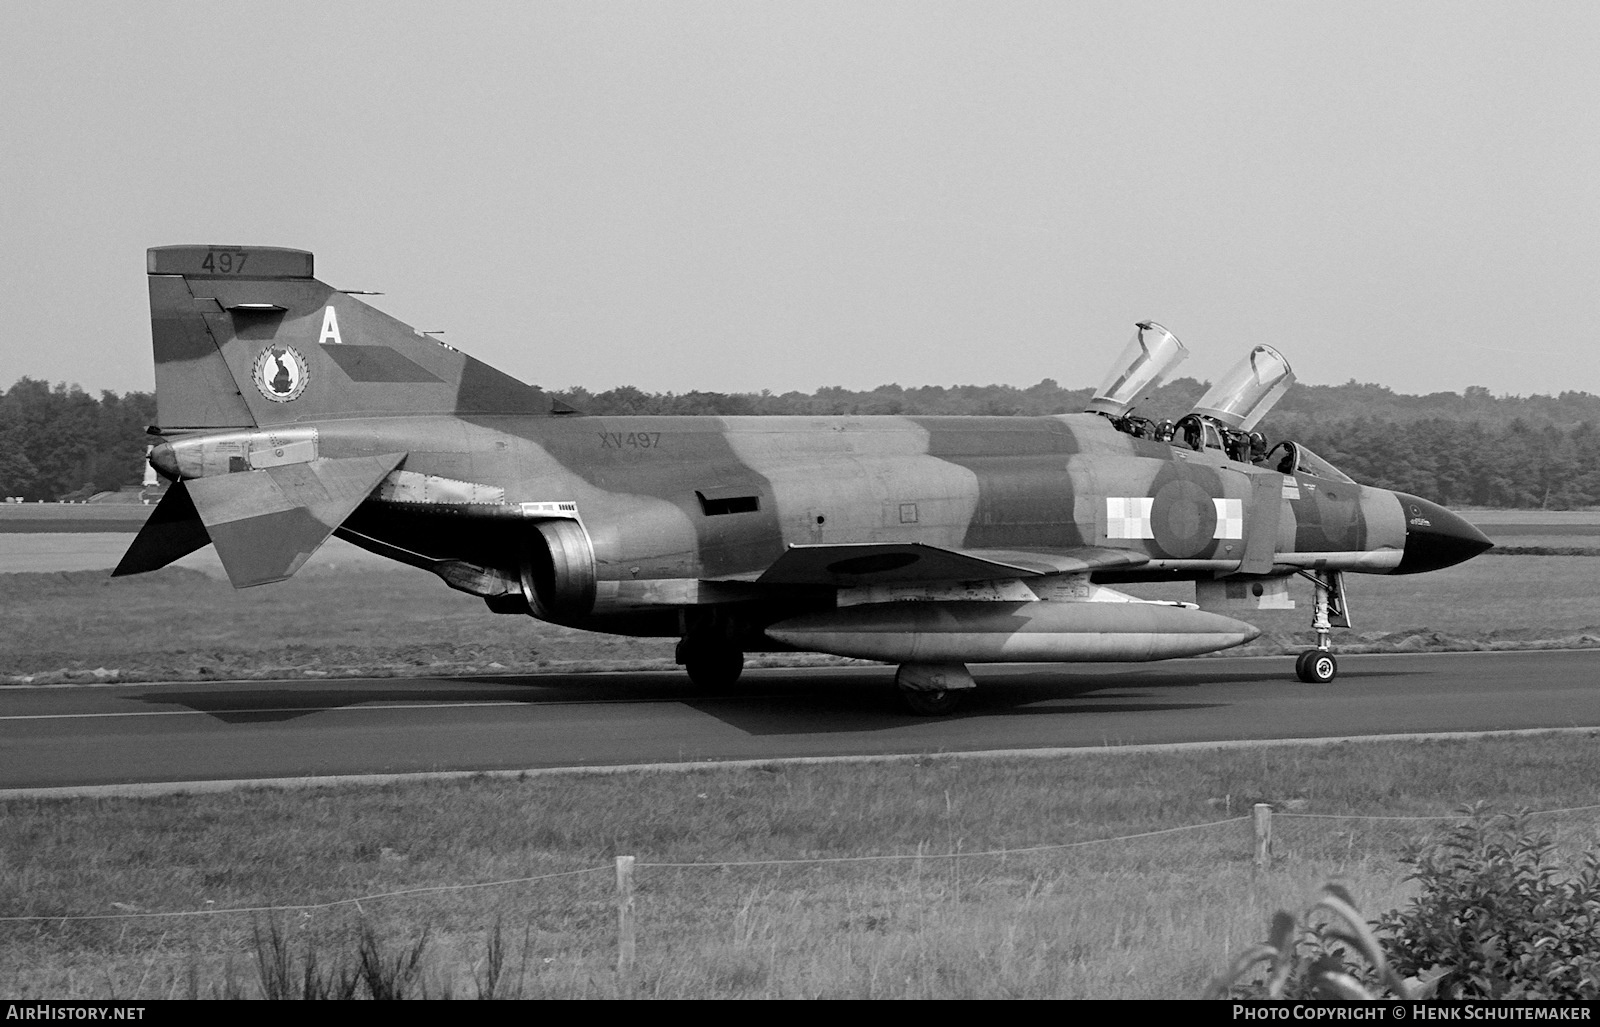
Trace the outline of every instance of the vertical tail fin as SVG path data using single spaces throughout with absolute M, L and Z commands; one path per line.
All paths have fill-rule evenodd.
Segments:
M 315 279 L 311 252 L 273 247 L 178 246 L 153 248 L 147 251 L 159 419 L 164 429 L 263 426 L 334 417 L 391 414 L 548 413 L 549 402 L 542 392 L 430 338 L 372 307 Z

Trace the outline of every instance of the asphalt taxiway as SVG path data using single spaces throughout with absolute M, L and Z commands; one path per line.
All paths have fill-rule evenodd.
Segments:
M 727 694 L 707 694 L 676 673 L 387 678 L 0 688 L 0 788 L 6 791 L 162 782 L 201 782 L 848 756 L 871 756 L 1401 734 L 1600 727 L 1600 650 L 1342 656 L 1336 682 L 1315 687 L 1294 681 L 1291 658 L 1206 658 L 1139 665 L 1005 665 L 973 668 L 980 686 L 953 717 L 924 719 L 903 711 L 888 668 L 753 669 Z

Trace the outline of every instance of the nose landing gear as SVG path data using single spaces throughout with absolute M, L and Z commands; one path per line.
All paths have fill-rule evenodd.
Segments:
M 1336 627 L 1350 627 L 1342 573 L 1338 571 L 1299 571 L 1313 586 L 1313 630 L 1316 634 L 1316 648 L 1302 652 L 1296 662 L 1296 675 L 1301 682 L 1326 685 L 1337 676 L 1337 661 L 1331 649 L 1331 628 Z

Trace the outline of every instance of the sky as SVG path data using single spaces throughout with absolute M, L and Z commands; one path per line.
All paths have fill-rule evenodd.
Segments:
M 374 305 L 515 376 L 546 388 L 809 392 L 826 385 L 1099 384 L 1138 320 L 1156 319 L 1181 337 L 1193 354 L 1176 374 L 1213 380 L 1258 343 L 1278 347 L 1305 383 L 1375 382 L 1401 392 L 1600 393 L 1600 360 L 1587 326 L 1600 324 L 1600 60 L 1600 3 L 1431 2 L 699 2 L 96 2 L 8 0 L 0 23 L 0 389 L 22 376 L 119 391 L 152 389 L 144 249 L 182 243 L 274 245 L 313 250 L 319 278 L 338 288 L 382 290 Z

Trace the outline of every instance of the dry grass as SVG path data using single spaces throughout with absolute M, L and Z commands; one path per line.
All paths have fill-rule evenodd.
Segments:
M 1491 534 L 1501 525 L 1517 524 L 1600 526 L 1600 509 L 1556 510 L 1456 507 L 1454 511 Z
M 16 598 L 0 631 L 0 681 L 30 676 L 39 681 L 94 677 L 96 667 L 116 671 L 119 680 L 176 680 L 292 676 L 306 672 L 341 674 L 467 673 L 503 669 L 531 670 L 558 665 L 573 669 L 600 663 L 644 667 L 671 666 L 673 640 L 636 640 L 594 634 L 488 612 L 481 600 L 449 589 L 430 574 L 405 568 L 307 573 L 275 585 L 236 591 L 226 583 L 190 568 L 168 568 L 142 576 L 112 579 L 99 570 L 5 575 L 0 587 Z
M 673 639 L 625 639 L 556 627 L 525 618 L 493 615 L 476 598 L 448 589 L 428 573 L 407 569 L 321 566 L 276 585 L 239 591 L 197 569 L 173 568 L 131 578 L 111 579 L 98 570 L 0 575 L 0 586 L 10 601 L 0 631 L 0 682 L 233 679 L 311 675 L 671 668 Z M 1525 556 L 1476 560 L 1432 574 L 1399 577 L 1351 576 L 1348 581 L 1356 628 L 1335 636 L 1344 651 L 1521 647 L 1543 642 L 1566 645 L 1600 645 L 1600 562 L 1579 558 Z M 1294 652 L 1310 642 L 1308 586 L 1298 589 L 1299 610 L 1250 614 L 1266 634 L 1242 653 Z M 1190 586 L 1128 586 L 1130 593 L 1192 599 Z M 834 662 L 828 657 L 768 657 L 768 662 Z
M 1101 753 L 1042 760 L 953 761 L 490 781 L 342 789 L 300 794 L 260 791 L 153 799 L 12 800 L 0 806 L 0 915 L 48 916 L 321 903 L 401 889 L 502 880 L 594 868 L 591 873 L 494 888 L 384 899 L 323 909 L 233 916 L 0 924 L 0 992 L 12 996 L 178 997 L 258 991 L 254 932 L 277 923 L 297 960 L 313 949 L 325 968 L 353 949 L 364 924 L 393 956 L 428 938 L 415 993 L 473 995 L 481 988 L 496 923 L 507 953 L 499 994 L 569 997 L 617 995 L 611 861 L 618 853 L 638 856 L 638 994 L 665 997 L 1177 997 L 1197 995 L 1240 947 L 1259 939 L 1271 909 L 1302 905 L 1324 878 L 1341 876 L 1373 915 L 1405 897 L 1397 851 L 1428 823 L 1277 818 L 1278 866 L 1264 875 L 1252 871 L 1250 826 L 1241 820 L 1181 834 L 1035 852 L 1021 850 L 1224 820 L 1263 800 L 1298 814 L 1436 816 L 1470 800 L 1544 809 L 1591 803 L 1600 787 L 1591 736 L 1531 739 L 1290 747 L 1148 755 Z M 1595 845 L 1595 812 L 1562 820 L 1570 844 Z M 722 865 L 881 855 L 914 857 L 879 861 Z
M 1354 627 L 1334 632 L 1334 647 L 1345 652 L 1419 651 L 1540 647 L 1546 645 L 1589 648 L 1600 644 L 1600 561 L 1582 557 L 1528 556 L 1493 558 L 1485 556 L 1457 566 L 1426 574 L 1401 576 L 1351 575 L 1345 577 Z M 1312 642 L 1310 587 L 1297 581 L 1291 591 L 1299 607 L 1292 611 L 1259 611 L 1240 616 L 1263 629 L 1263 636 L 1249 646 L 1228 652 L 1239 655 L 1293 652 Z M 1128 592 L 1155 598 L 1193 598 L 1186 585 L 1126 586 Z

